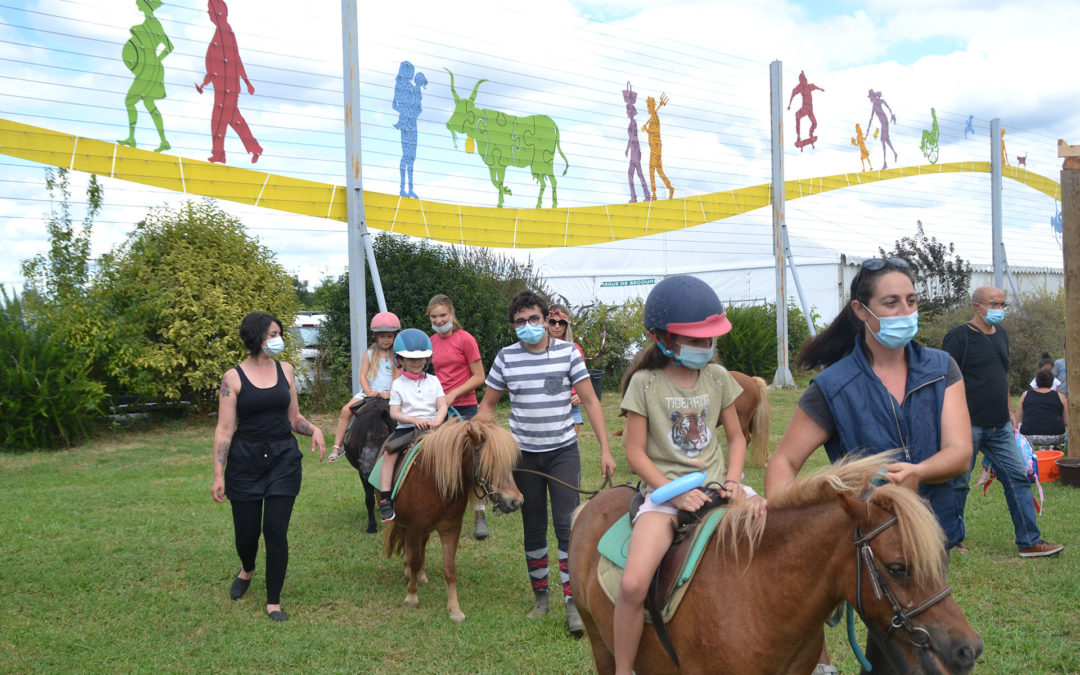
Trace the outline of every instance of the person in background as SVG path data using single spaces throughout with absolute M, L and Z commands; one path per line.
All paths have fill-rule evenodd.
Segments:
M 966 533 L 964 526 L 964 512 L 970 487 L 970 475 L 980 450 L 984 453 L 997 477 L 1001 480 L 1014 527 L 1016 545 L 1022 558 L 1046 557 L 1059 554 L 1065 547 L 1044 542 L 1037 524 L 1033 498 L 1025 467 L 1018 452 L 1014 435 L 1015 420 L 1009 393 L 1008 372 L 1010 362 L 1007 331 L 1001 324 L 1005 317 L 1007 306 L 1004 293 L 995 286 L 983 286 L 973 292 L 973 319 L 950 330 L 944 338 L 942 348 L 956 360 L 963 374 L 967 403 L 971 421 L 972 453 L 967 471 L 952 480 L 961 526 L 961 543 Z M 960 543 L 955 547 L 962 552 L 968 550 Z
M 1060 383 L 1058 391 L 1067 397 L 1068 396 L 1067 385 L 1067 377 L 1066 360 L 1064 356 L 1063 357 L 1055 361 L 1052 368 L 1055 377 Z M 1063 354 L 1065 347 L 1063 344 Z
M 1053 370 L 1054 360 L 1048 352 L 1043 352 L 1041 357 L 1037 363 L 1036 369 L 1036 373 L 1041 370 L 1050 368 L 1053 375 Z M 1061 384 L 1061 382 L 1055 375 L 1052 381 L 1051 389 L 1058 391 Z M 1035 389 L 1037 386 L 1035 377 L 1034 376 L 1029 385 L 1031 389 Z
M 438 294 L 430 299 L 427 311 L 433 332 L 431 338 L 433 352 L 432 361 L 434 372 L 444 388 L 448 404 L 464 419 L 471 419 L 477 414 L 478 402 L 475 391 L 484 381 L 485 374 L 481 355 L 476 338 L 463 329 L 456 316 L 453 303 L 446 295 Z M 483 502 L 474 505 L 474 535 L 477 540 L 484 540 L 489 534 Z
M 562 305 L 554 304 L 550 306 L 550 311 L 547 321 L 547 331 L 552 338 L 570 343 L 577 349 L 584 362 L 585 358 L 583 350 L 579 344 L 574 342 L 573 331 L 570 321 L 569 309 Z M 571 387 L 571 412 L 574 422 L 575 433 L 579 434 L 583 421 L 580 405 L 580 397 L 576 394 L 576 387 Z
M 1067 402 L 1065 396 L 1051 386 L 1055 380 L 1051 368 L 1042 368 L 1036 373 L 1034 389 L 1023 392 L 1017 406 L 1016 421 L 1022 433 L 1034 447 L 1045 446 L 1058 447 L 1065 441 L 1068 422 Z
M 246 593 L 253 575 L 261 528 L 266 547 L 266 611 L 271 620 L 280 622 L 288 619 L 279 602 L 289 557 L 287 534 L 293 506 L 301 485 L 301 454 L 294 432 L 312 437 L 311 451 L 319 450 L 320 462 L 326 454 L 322 431 L 299 414 L 292 364 L 279 362 L 274 358 L 284 350 L 281 321 L 263 312 L 253 312 L 245 316 L 240 325 L 240 337 L 248 353 L 247 358 L 223 376 L 219 392 L 218 419 L 214 436 L 214 471 L 211 492 L 213 499 L 220 504 L 228 497 L 232 508 L 236 549 L 241 561 L 241 569 L 230 587 L 230 597 L 236 601 Z
M 400 374 L 394 362 L 392 350 L 393 342 L 397 332 L 401 330 L 400 321 L 396 315 L 390 312 L 381 312 L 372 317 L 370 328 L 375 343 L 365 351 L 362 358 L 359 377 L 361 389 L 351 400 L 342 407 L 335 433 L 335 440 L 328 461 L 335 462 L 343 453 L 342 447 L 348 425 L 353 416 L 352 406 L 359 400 L 378 397 L 389 399 L 391 384 Z

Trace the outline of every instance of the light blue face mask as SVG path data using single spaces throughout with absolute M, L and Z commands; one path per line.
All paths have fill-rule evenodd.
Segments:
M 709 348 L 701 348 L 679 343 L 679 354 L 677 355 L 670 349 L 661 342 L 657 343 L 663 353 L 672 359 L 675 364 L 695 370 L 700 370 L 710 363 L 713 357 L 715 345 L 715 340 Z
M 523 342 L 530 345 L 537 344 L 547 333 L 546 329 L 541 325 L 536 326 L 526 323 L 527 324 L 516 329 L 516 336 Z
M 987 308 L 987 312 L 985 318 L 985 322 L 990 325 L 996 325 L 1005 319 L 1005 309 L 997 309 Z
M 902 316 L 879 317 L 863 305 L 864 309 L 880 321 L 880 330 L 871 334 L 883 346 L 889 349 L 900 349 L 906 346 L 918 332 L 918 312 L 916 311 L 911 314 Z
M 277 356 L 283 352 L 285 345 L 283 338 L 279 336 L 277 337 L 271 338 L 265 341 L 263 348 L 264 353 L 271 357 Z

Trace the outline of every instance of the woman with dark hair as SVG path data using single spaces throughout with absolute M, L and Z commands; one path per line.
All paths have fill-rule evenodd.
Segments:
M 790 485 L 809 456 L 822 444 L 833 463 L 846 456 L 894 450 L 898 460 L 886 466 L 885 480 L 915 489 L 929 502 L 945 533 L 950 548 L 963 539 L 961 519 L 949 480 L 968 469 L 973 448 L 963 380 L 959 367 L 949 354 L 911 341 L 918 329 L 917 301 L 910 263 L 901 258 L 866 259 L 850 285 L 850 302 L 824 331 L 805 344 L 797 362 L 806 368 L 824 367 L 800 398 L 791 421 L 765 472 L 766 497 Z M 814 673 L 834 673 L 823 646 L 821 665 Z M 873 664 L 882 656 L 872 639 L 866 648 Z
M 284 622 L 288 617 L 281 608 L 280 597 L 288 561 L 287 531 L 295 498 L 300 491 L 302 455 L 293 432 L 312 437 L 312 451 L 319 450 L 320 461 L 326 456 L 322 431 L 311 424 L 299 413 L 292 364 L 279 362 L 274 358 L 284 350 L 281 321 L 263 312 L 253 312 L 243 318 L 239 335 L 249 354 L 246 359 L 223 376 L 219 394 L 218 421 L 214 436 L 214 472 L 211 495 L 219 503 L 229 498 L 232 509 L 236 549 L 241 561 L 241 570 L 231 584 L 230 597 L 235 601 L 244 595 L 254 572 L 260 529 L 266 545 L 266 610 L 270 619 Z
M 1032 446 L 1059 446 L 1066 438 L 1066 431 L 1068 424 L 1068 411 L 1066 398 L 1054 386 L 1056 379 L 1051 366 L 1038 369 L 1034 381 L 1034 388 L 1023 393 L 1018 402 L 1016 413 L 1016 421 Z

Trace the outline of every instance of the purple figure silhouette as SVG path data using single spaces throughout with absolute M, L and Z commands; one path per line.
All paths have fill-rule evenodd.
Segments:
M 626 112 L 630 122 L 628 129 L 628 142 L 624 156 L 628 156 L 630 160 L 628 171 L 628 179 L 631 196 L 630 203 L 638 202 L 634 182 L 634 176 L 635 170 L 641 183 L 645 201 L 649 201 L 651 197 L 641 166 L 641 154 L 638 139 L 638 130 L 635 119 L 637 111 L 635 105 L 638 93 L 632 91 L 632 88 L 628 80 L 627 89 L 622 92 L 626 108 Z
M 896 118 L 891 108 L 882 97 L 881 92 L 869 89 L 868 93 L 868 97 L 872 104 L 871 116 L 868 122 L 867 129 L 869 135 L 875 114 L 877 116 L 880 124 L 880 138 L 882 143 L 883 153 L 883 164 L 882 169 L 887 169 L 887 161 L 886 144 L 894 153 L 894 163 L 899 158 L 889 139 L 889 120 L 886 116 L 883 107 L 889 109 L 889 113 L 892 123 L 896 123 Z
M 807 143 L 814 144 L 817 139 L 814 134 L 817 124 L 816 118 L 813 112 L 812 92 L 816 90 L 824 92 L 825 90 L 812 83 L 808 83 L 805 73 L 801 71 L 799 77 L 799 83 L 792 91 L 787 110 L 791 110 L 791 103 L 796 95 L 801 95 L 801 107 L 796 111 L 795 118 L 797 137 L 795 145 L 801 151 Z M 803 142 L 800 131 L 801 118 L 805 116 L 809 118 L 811 124 L 808 134 L 808 138 Z

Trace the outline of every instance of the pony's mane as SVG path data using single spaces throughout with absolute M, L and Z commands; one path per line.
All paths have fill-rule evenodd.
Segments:
M 800 478 L 788 488 L 768 497 L 768 510 L 773 511 L 823 504 L 835 501 L 840 494 L 858 496 L 871 489 L 866 501 L 897 515 L 904 554 L 913 577 L 928 585 L 940 585 L 944 579 L 945 561 L 943 554 L 944 535 L 934 514 L 915 491 L 891 483 L 874 488 L 871 484 L 886 464 L 896 460 L 894 452 L 875 455 L 846 459 Z M 726 547 L 736 554 L 739 540 L 746 539 L 751 559 L 764 531 L 767 516 L 753 517 L 752 504 L 746 502 L 729 508 L 718 529 L 719 549 Z
M 446 501 L 464 491 L 462 463 L 465 452 L 479 446 L 476 473 L 496 485 L 500 477 L 509 475 L 518 460 L 519 448 L 512 435 L 493 421 L 486 419 L 459 421 L 452 419 L 424 438 L 416 462 L 434 477 L 440 497 Z

